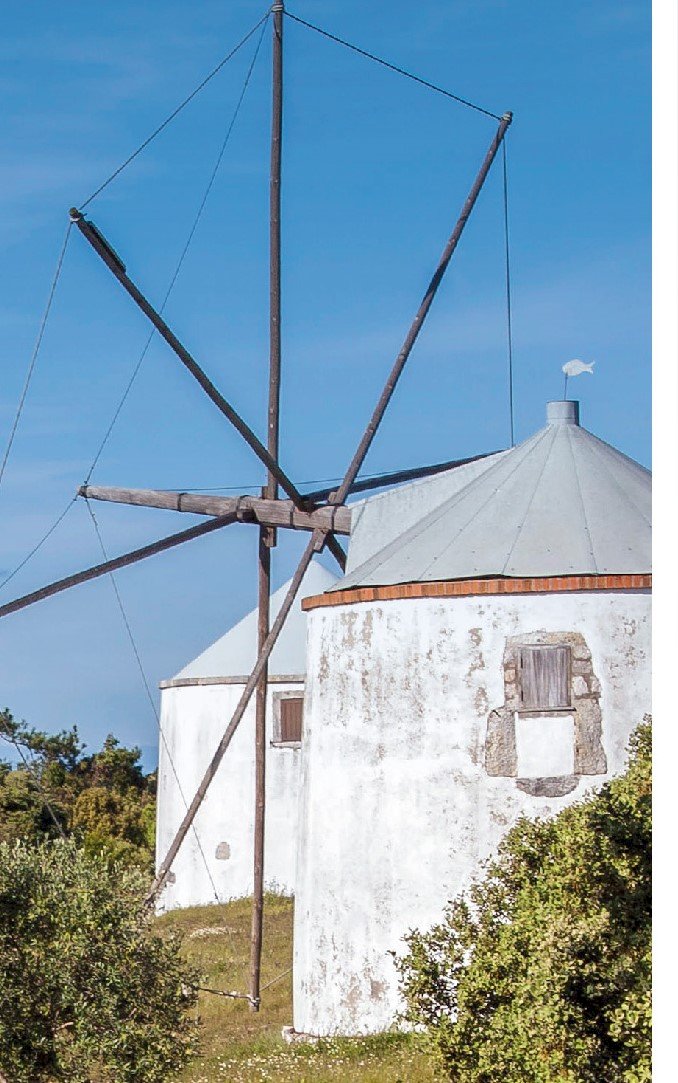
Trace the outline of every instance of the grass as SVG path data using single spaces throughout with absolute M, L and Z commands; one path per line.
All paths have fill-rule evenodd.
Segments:
M 436 1078 L 430 1061 L 413 1036 L 393 1033 L 355 1039 L 337 1038 L 324 1040 L 316 1044 L 283 1042 L 281 1028 L 292 1023 L 292 933 L 293 901 L 281 896 L 267 895 L 265 907 L 264 948 L 262 963 L 262 1005 L 259 1013 L 252 1013 L 246 1001 L 227 999 L 202 991 L 197 1008 L 201 1050 L 186 1069 L 167 1083 L 262 1083 L 269 1080 L 286 1083 L 431 1083 Z M 158 919 L 162 928 L 178 933 L 183 939 L 183 953 L 202 972 L 202 985 L 223 990 L 245 992 L 248 987 L 250 916 L 250 901 L 246 899 L 219 906 L 199 907 L 175 911 Z

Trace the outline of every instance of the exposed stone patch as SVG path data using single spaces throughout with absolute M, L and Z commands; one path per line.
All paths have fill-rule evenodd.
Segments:
M 231 855 L 231 851 L 229 843 L 224 840 L 217 845 L 215 853 L 215 858 L 219 860 L 225 860 L 229 859 Z
M 607 762 L 602 743 L 602 717 L 600 705 L 601 685 L 594 672 L 591 652 L 582 634 L 574 632 L 548 633 L 542 629 L 529 633 L 508 637 L 503 660 L 505 701 L 502 706 L 491 711 L 488 717 L 485 756 L 486 771 L 490 776 L 516 777 L 517 771 L 515 717 L 522 709 L 520 694 L 520 648 L 527 646 L 568 646 L 571 652 L 570 705 L 567 709 L 574 718 L 574 775 L 555 779 L 517 779 L 519 789 L 534 796 L 560 796 L 573 790 L 580 776 L 603 774 L 607 772 Z M 549 710 L 538 712 L 548 716 Z
M 517 787 L 524 792 L 535 797 L 559 797 L 571 792 L 577 787 L 579 779 L 576 775 L 566 776 L 525 779 L 520 778 L 516 780 Z
M 513 710 L 505 706 L 499 709 L 491 711 L 488 717 L 485 756 L 485 764 L 487 773 L 492 776 L 516 777 L 517 769 L 517 758 Z

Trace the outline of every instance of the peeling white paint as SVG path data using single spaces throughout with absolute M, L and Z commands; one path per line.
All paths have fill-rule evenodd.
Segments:
M 623 770 L 628 735 L 650 708 L 650 593 L 639 591 L 398 600 L 314 609 L 310 614 L 295 912 L 294 1026 L 297 1031 L 321 1035 L 378 1031 L 390 1026 L 399 1007 L 395 969 L 389 952 L 402 950 L 402 937 L 410 927 L 427 927 L 440 919 L 445 903 L 465 886 L 520 814 L 538 815 L 556 812 L 608 776 L 584 777 L 567 797 L 534 797 L 519 790 L 513 778 L 488 776 L 483 763 L 488 712 L 504 703 L 503 659 L 507 636 L 539 632 L 581 632 L 585 638 L 600 687 L 604 746 L 610 775 Z

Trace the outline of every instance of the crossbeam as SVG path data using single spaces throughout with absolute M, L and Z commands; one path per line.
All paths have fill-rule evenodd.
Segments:
M 422 479 L 472 463 L 500 453 L 500 451 L 494 451 L 473 456 L 415 468 L 409 468 L 372 477 L 354 481 L 350 488 L 350 494 L 370 491 L 413 480 Z M 315 503 L 327 500 L 336 489 L 335 485 L 304 494 L 306 500 Z
M 268 499 L 250 496 L 225 497 L 161 490 L 93 486 L 85 485 L 78 490 L 79 495 L 89 499 L 189 513 L 214 516 L 233 515 L 237 520 L 257 523 L 262 526 L 312 531 L 318 528 L 349 536 L 351 527 L 351 511 L 349 507 L 325 506 L 307 512 L 298 510 L 291 500 Z

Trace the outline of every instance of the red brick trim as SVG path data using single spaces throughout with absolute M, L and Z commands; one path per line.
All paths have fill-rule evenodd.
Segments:
M 497 578 L 431 582 L 421 582 L 384 586 L 360 587 L 308 597 L 301 602 L 303 610 L 365 602 L 414 598 L 424 598 L 559 592 L 570 591 L 645 590 L 652 588 L 652 574 L 624 574 L 620 575 L 592 575 L 528 578 Z

